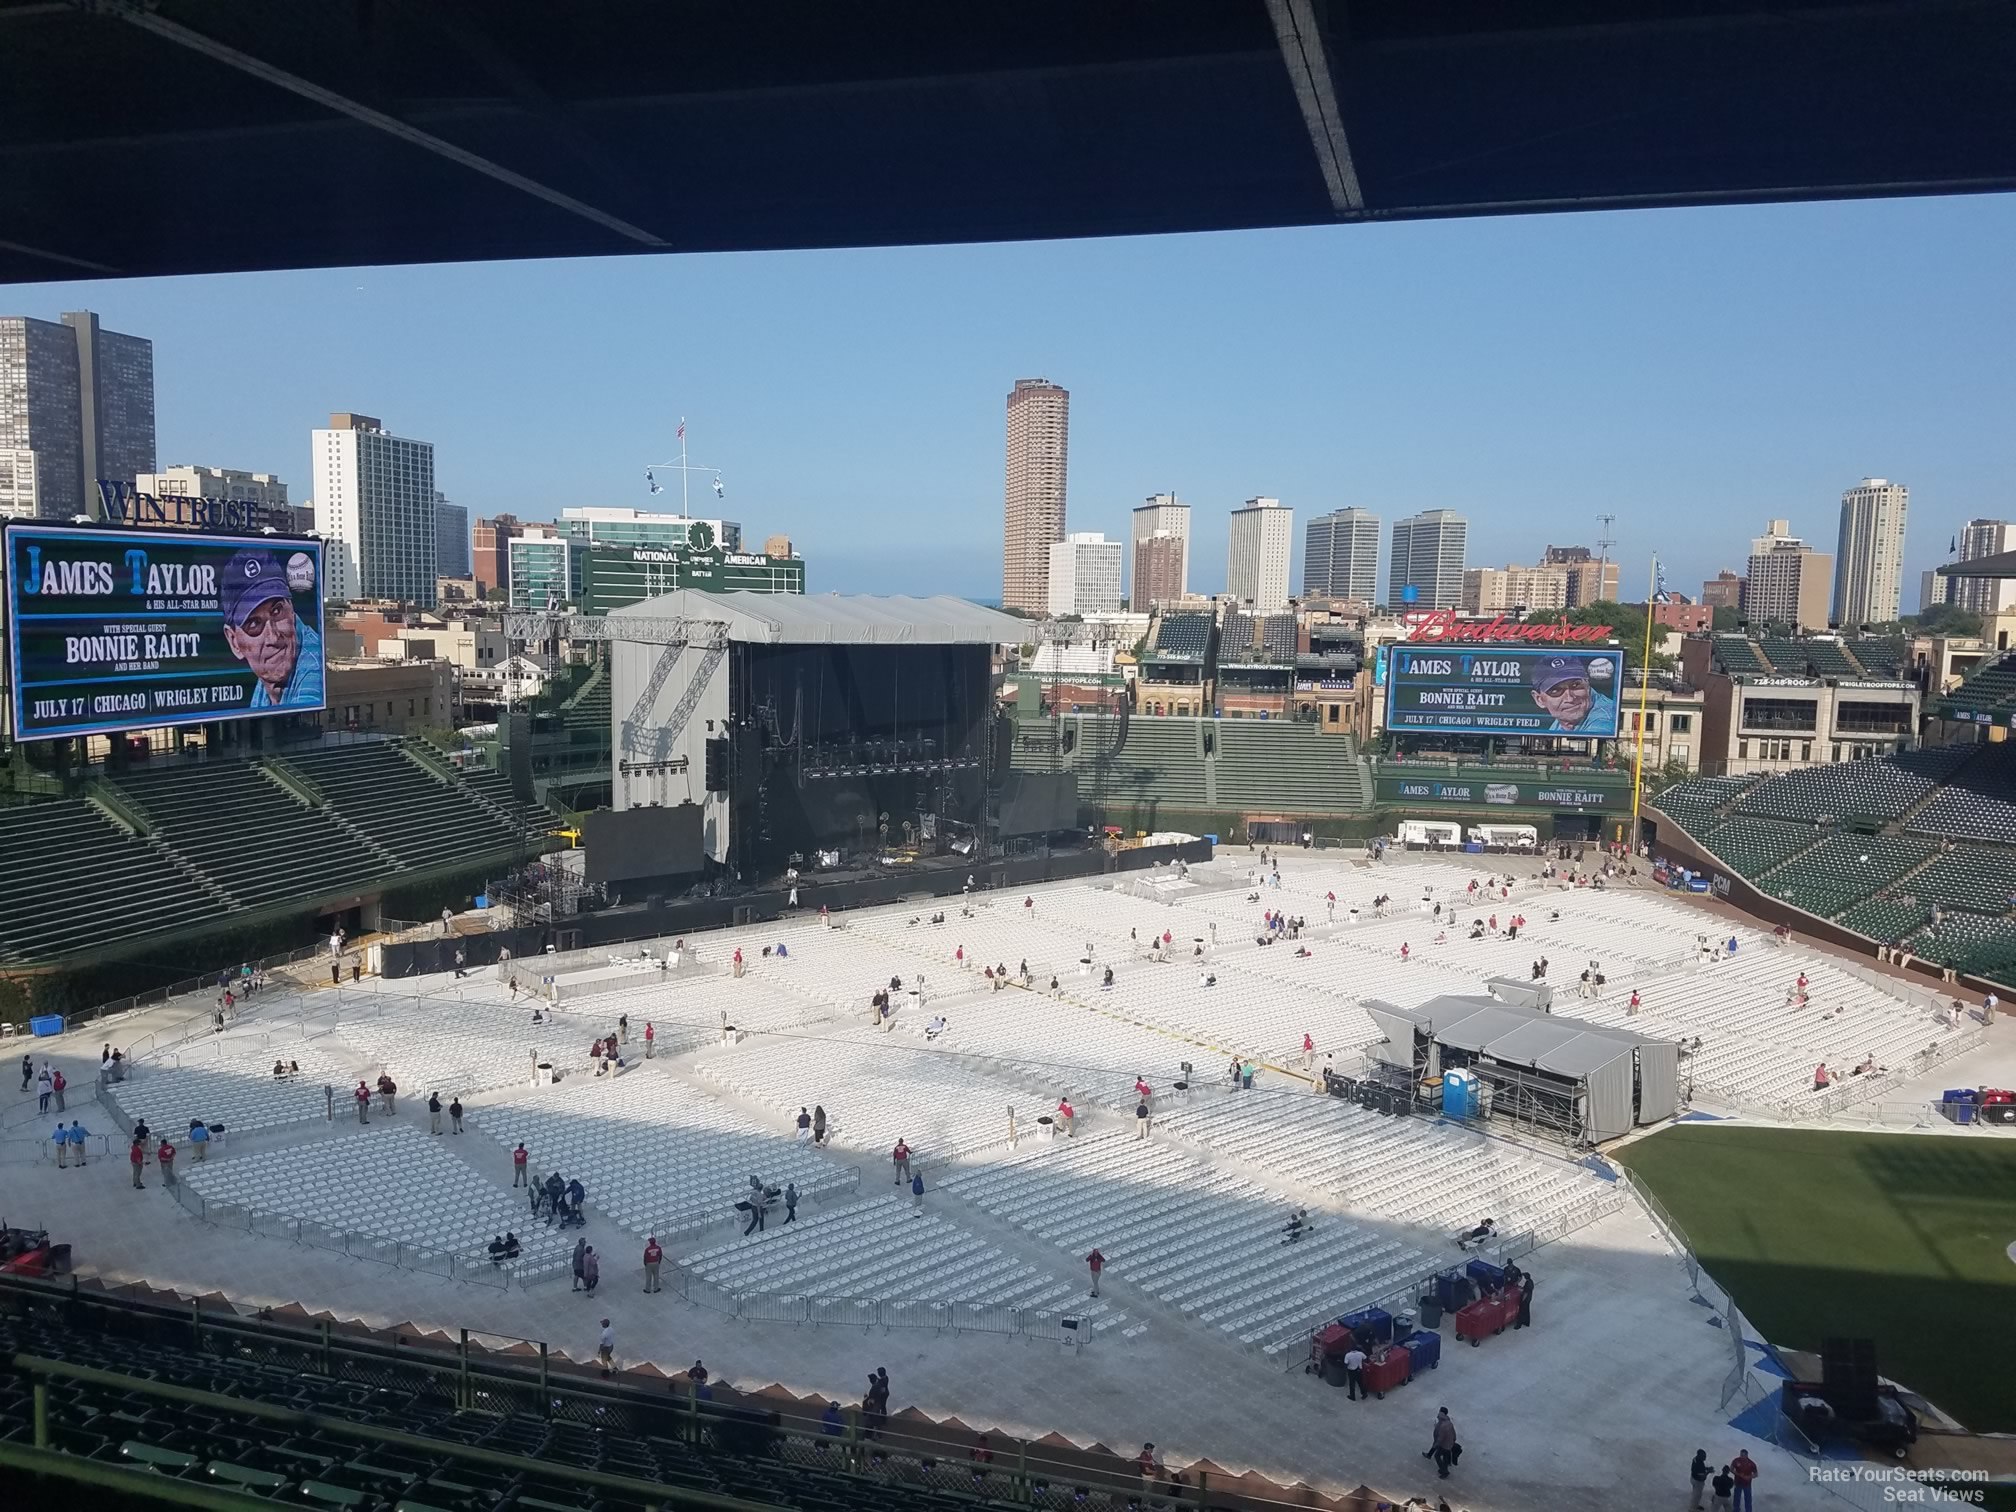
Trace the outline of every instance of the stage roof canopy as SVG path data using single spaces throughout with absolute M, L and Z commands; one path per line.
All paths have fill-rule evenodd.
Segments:
M 668 251 L 723 251 L 1103 236 L 1525 212 L 2001 190 L 2016 187 L 2016 7 L 2003 0 L 1046 0 L 819 5 L 802 0 L 607 0 L 565 7 L 542 0 L 0 0 L 0 182 L 6 190 L 0 282 Z
M 1670 1042 L 1532 1009 L 1511 1006 L 1488 997 L 1443 995 L 1412 1009 L 1383 1003 L 1374 1004 L 1379 1012 L 1407 1021 L 1445 1046 L 1486 1055 L 1501 1062 L 1532 1067 L 1566 1078 L 1583 1079 L 1593 1070 L 1643 1045 L 1664 1046 Z
M 1980 579 L 2016 579 L 2016 550 L 1979 557 L 1968 561 L 1951 563 L 1937 568 L 1936 575 L 1947 578 Z
M 620 639 L 622 622 L 626 618 L 672 618 L 725 621 L 732 641 L 762 644 L 833 644 L 890 645 L 973 644 L 990 646 L 1021 643 L 1035 634 L 1034 623 L 951 596 L 794 595 L 745 592 L 717 593 L 685 589 L 615 610 L 608 616 L 612 633 Z

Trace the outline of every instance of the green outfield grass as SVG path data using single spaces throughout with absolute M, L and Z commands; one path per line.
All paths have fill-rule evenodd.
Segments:
M 2016 1240 L 2016 1140 L 1968 1135 L 1886 1135 L 1703 1125 L 1680 1125 L 1621 1149 L 1616 1157 L 1664 1205 L 1713 1279 L 1730 1293 L 1756 1329 L 1779 1346 L 1817 1351 L 1827 1335 L 1872 1337 L 1881 1373 L 1919 1392 L 1977 1432 L 2016 1430 L 2016 1266 L 2006 1252 Z

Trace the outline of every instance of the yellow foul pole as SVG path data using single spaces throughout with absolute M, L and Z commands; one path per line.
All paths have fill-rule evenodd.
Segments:
M 1652 561 L 1652 573 L 1646 604 L 1646 623 L 1643 656 L 1641 663 L 1641 680 L 1636 747 L 1630 844 L 1635 851 L 1641 802 L 1649 688 L 1650 659 L 1658 576 L 1656 553 Z

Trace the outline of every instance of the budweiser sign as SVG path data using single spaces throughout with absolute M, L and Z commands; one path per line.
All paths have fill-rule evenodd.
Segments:
M 1511 620 L 1500 615 L 1488 621 L 1460 620 L 1453 610 L 1409 611 L 1402 616 L 1409 640 L 1464 642 L 1511 642 L 1545 644 L 1608 642 L 1613 636 L 1613 626 L 1552 623 L 1529 623 Z

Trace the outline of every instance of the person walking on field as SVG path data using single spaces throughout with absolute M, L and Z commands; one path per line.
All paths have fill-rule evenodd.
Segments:
M 371 1094 L 366 1083 L 361 1078 L 353 1095 L 356 1104 L 358 1121 L 361 1125 L 368 1125 L 368 1110 Z
M 161 1174 L 164 1186 L 172 1190 L 176 1184 L 173 1164 L 177 1153 L 175 1147 L 165 1135 L 161 1140 L 156 1152 L 157 1163 Z
M 449 1105 L 449 1111 L 452 1127 L 452 1132 L 457 1135 L 463 1132 L 462 1122 L 464 1113 L 464 1109 L 457 1094 Z
M 599 1258 L 593 1247 L 587 1247 L 584 1252 L 583 1261 L 583 1277 L 585 1294 L 592 1296 L 599 1282 Z
M 913 1197 L 913 1216 L 922 1216 L 924 1205 L 924 1182 L 920 1167 L 913 1174 L 910 1187 Z
M 437 1135 L 442 1131 L 440 1122 L 442 1106 L 437 1092 L 431 1092 L 427 1104 L 430 1126 L 430 1134 Z
M 653 1236 L 647 1236 L 647 1242 L 643 1254 L 644 1280 L 644 1292 L 655 1293 L 661 1289 L 659 1279 L 662 1260 L 662 1248 Z
M 1519 1284 L 1519 1299 L 1517 1317 L 1513 1327 L 1517 1329 L 1522 1329 L 1531 1325 L 1531 1307 L 1535 1282 L 1530 1272 L 1522 1272 Z
M 587 1246 L 585 1238 L 579 1238 L 575 1246 L 571 1257 L 572 1283 L 570 1290 L 580 1291 L 584 1275 L 585 1258 Z
M 1710 1475 L 1710 1470 L 1705 1449 L 1698 1449 L 1688 1469 L 1691 1489 L 1687 1512 L 1702 1512 L 1704 1491 Z
M 1758 1473 L 1758 1467 L 1745 1450 L 1741 1450 L 1728 1468 L 1734 1482 L 1733 1489 L 1732 1512 L 1752 1512 L 1752 1484 Z
M 1711 1479 L 1711 1504 L 1712 1512 L 1731 1512 L 1734 1481 L 1730 1466 L 1726 1465 Z
M 892 1161 L 895 1173 L 893 1184 L 903 1186 L 910 1175 L 910 1161 L 911 1151 L 905 1140 L 901 1136 L 892 1150 Z
M 1095 1298 L 1100 1297 L 1100 1277 L 1106 1262 L 1102 1252 L 1095 1247 L 1086 1257 L 1091 1279 L 1090 1295 Z
M 1363 1373 L 1367 1358 L 1366 1354 L 1355 1342 L 1342 1358 L 1347 1378 L 1347 1399 L 1353 1401 L 1370 1398 L 1371 1394 L 1365 1385 Z
M 604 1318 L 601 1322 L 601 1329 L 598 1341 L 597 1357 L 603 1378 L 611 1377 L 613 1370 L 614 1335 L 610 1319 Z
M 644 1031 L 645 1055 L 646 1060 L 653 1058 L 655 1047 L 655 1027 L 651 1021 L 647 1021 Z
M 512 1153 L 512 1159 L 514 1170 L 513 1188 L 517 1188 L 526 1184 L 529 1155 L 525 1144 L 521 1140 Z
M 132 1184 L 135 1189 L 144 1189 L 142 1178 L 146 1157 L 145 1143 L 136 1136 L 131 1145 L 129 1155 L 132 1173 Z
M 1438 1415 L 1433 1428 L 1431 1449 L 1423 1453 L 1423 1458 L 1434 1458 L 1439 1478 L 1448 1478 L 1451 1469 L 1460 1459 L 1461 1448 L 1456 1429 L 1446 1407 L 1438 1408 Z

